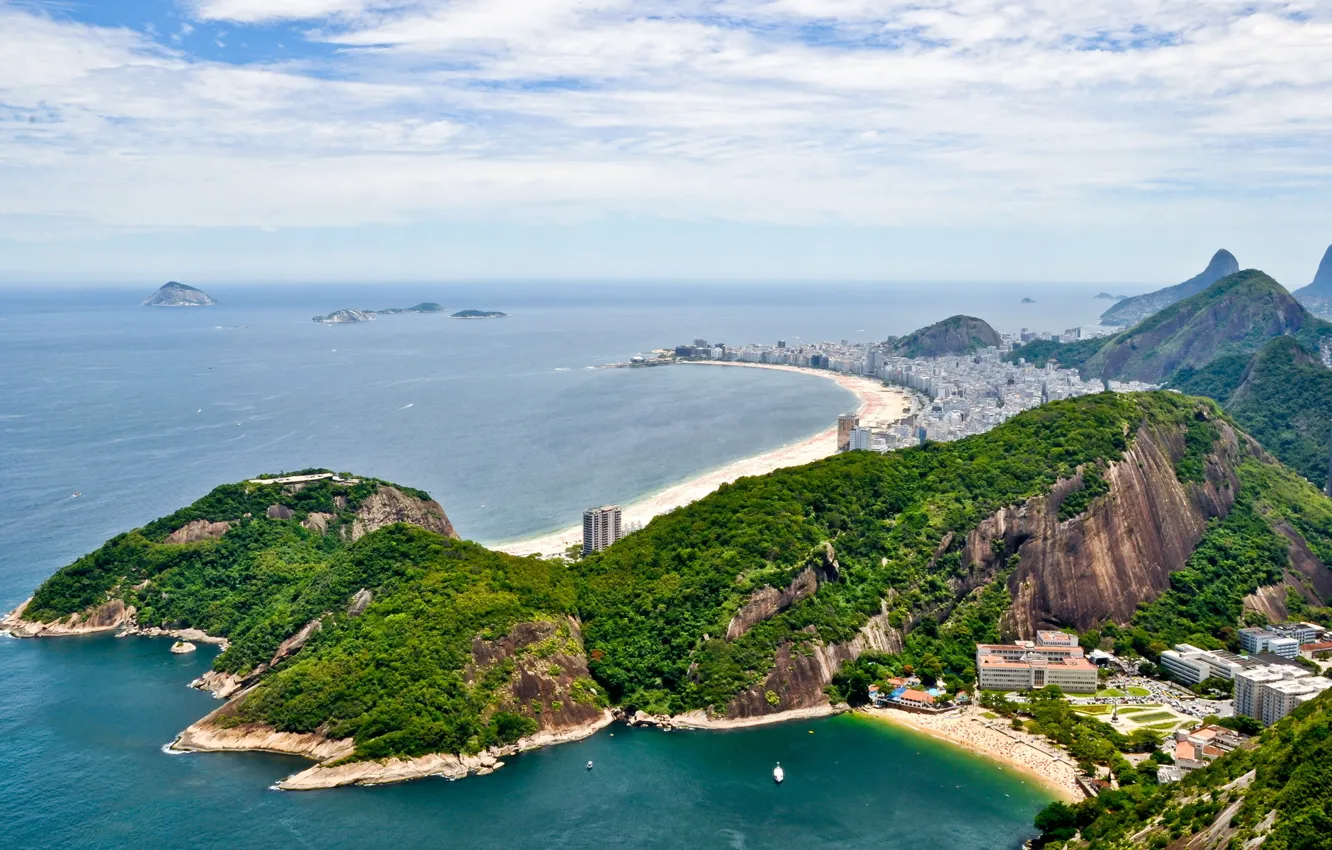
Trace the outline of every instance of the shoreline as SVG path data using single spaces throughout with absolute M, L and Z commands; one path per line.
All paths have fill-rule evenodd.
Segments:
M 625 524 L 636 523 L 646 526 L 653 518 L 697 501 L 738 478 L 763 475 L 779 469 L 801 465 L 826 458 L 836 453 L 836 425 L 795 442 L 703 472 L 683 481 L 637 499 L 623 508 L 622 519 Z M 859 403 L 856 412 L 864 420 L 878 424 L 886 424 L 903 419 L 902 407 L 913 404 L 910 392 L 862 376 L 782 365 L 703 361 L 682 361 L 679 365 L 766 369 L 810 375 L 833 381 L 856 396 Z M 571 546 L 582 543 L 582 525 L 573 525 L 558 531 L 512 541 L 484 545 L 494 550 L 517 556 L 538 555 L 543 556 L 560 555 Z
M 1077 770 L 1066 753 L 1050 754 L 1054 747 L 1044 743 L 1038 745 L 1029 740 L 1031 736 L 1005 729 L 995 721 L 988 721 L 981 717 L 979 709 L 973 706 L 945 715 L 919 715 L 892 709 L 857 709 L 856 713 L 872 721 L 894 726 L 941 741 L 996 763 L 1003 769 L 1009 769 L 1029 778 L 1063 802 L 1079 802 L 1085 797 L 1076 783 Z

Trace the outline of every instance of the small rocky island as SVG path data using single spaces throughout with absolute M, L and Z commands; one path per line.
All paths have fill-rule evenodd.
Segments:
M 453 313 L 451 317 L 457 319 L 488 319 L 507 318 L 508 314 L 498 311 L 491 311 L 471 309 L 467 309 Z
M 1024 297 L 1020 303 L 1025 304 L 1032 304 L 1036 303 L 1035 300 L 1029 297 Z
M 445 312 L 445 308 L 440 304 L 432 302 L 423 302 L 412 307 L 406 308 L 392 308 L 375 311 L 374 312 L 378 314 L 387 315 L 410 313 L 424 314 L 425 313 L 440 313 Z
M 1117 301 L 1124 300 L 1129 296 L 1121 295 L 1114 295 L 1103 291 L 1094 296 L 1094 299 L 1101 300 L 1110 300 Z
M 312 321 L 320 323 L 333 324 L 372 321 L 379 315 L 418 314 L 432 314 L 445 312 L 445 308 L 438 303 L 430 302 L 424 302 L 408 308 L 391 308 L 379 310 L 365 310 L 345 309 L 336 311 L 325 316 L 319 316 L 313 317 Z
M 194 287 L 177 282 L 173 281 L 167 283 L 157 290 L 152 297 L 144 302 L 144 306 L 153 307 L 199 307 L 214 306 L 217 302 L 206 293 Z
M 363 311 L 351 309 L 342 309 L 323 316 L 316 316 L 311 319 L 316 323 L 333 324 L 367 322 L 375 320 L 376 314 L 372 311 Z

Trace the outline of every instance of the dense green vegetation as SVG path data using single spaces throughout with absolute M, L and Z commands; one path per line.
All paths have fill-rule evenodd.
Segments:
M 956 315 L 892 341 L 892 352 L 905 357 L 933 357 L 969 354 L 987 347 L 999 347 L 1003 340 L 988 323 L 975 317 Z
M 330 737 L 355 737 L 358 757 L 367 758 L 435 752 L 474 752 L 493 744 L 510 742 L 537 729 L 534 721 L 505 704 L 515 665 L 509 658 L 469 675 L 474 637 L 492 641 L 506 635 L 518 622 L 555 621 L 558 629 L 549 641 L 530 650 L 547 656 L 568 650 L 577 653 L 567 622 L 555 620 L 574 608 L 574 585 L 562 562 L 508 557 L 465 542 L 451 540 L 401 524 L 367 535 L 334 563 L 326 580 L 291 602 L 293 606 L 316 612 L 332 610 L 322 627 L 296 657 L 270 677 L 238 709 L 239 719 L 264 721 L 286 731 L 311 732 L 324 727 Z M 359 587 L 376 587 L 374 602 L 358 617 L 346 615 L 343 601 Z
M 1323 486 L 1327 479 L 1332 429 L 1332 371 L 1324 367 L 1313 351 L 1307 350 L 1293 338 L 1281 338 L 1270 342 L 1254 360 L 1246 379 L 1224 403 L 1228 412 L 1268 450 L 1314 483 Z
M 945 674 L 969 682 L 974 675 L 971 649 L 964 635 L 948 646 L 957 587 L 989 582 L 974 564 L 963 563 L 960 550 L 966 532 L 996 509 L 1044 492 L 1082 465 L 1121 458 L 1130 435 L 1146 417 L 1179 427 L 1193 419 L 1198 402 L 1170 394 L 1100 395 L 1050 404 L 1023 414 L 986 434 L 953 443 L 928 445 L 888 454 L 848 453 L 815 464 L 738 482 L 697 503 L 656 520 L 644 530 L 580 564 L 580 607 L 595 672 L 615 699 L 635 707 L 674 711 L 722 704 L 766 675 L 778 645 L 846 642 L 889 599 L 890 624 L 917 623 L 902 660 L 918 667 L 933 653 Z M 736 641 L 723 641 L 731 615 L 760 587 L 786 587 L 800 570 L 821 558 L 823 542 L 832 541 L 842 568 L 839 580 L 824 584 L 814 598 L 760 623 Z
M 1121 787 L 1074 805 L 1054 802 L 1036 817 L 1045 847 L 1065 846 L 1079 850 L 1113 850 L 1126 847 L 1163 848 L 1211 827 L 1221 812 L 1234 802 L 1239 804 L 1220 846 L 1238 848 L 1265 832 L 1264 850 L 1316 850 L 1327 847 L 1332 828 L 1332 703 L 1331 693 L 1296 709 L 1292 715 L 1264 732 L 1253 748 L 1236 750 L 1201 770 L 1189 773 L 1181 783 L 1160 786 L 1151 781 L 1121 782 Z M 1252 770 L 1255 775 L 1249 787 L 1224 787 Z M 1267 817 L 1274 818 L 1269 831 L 1261 826 Z

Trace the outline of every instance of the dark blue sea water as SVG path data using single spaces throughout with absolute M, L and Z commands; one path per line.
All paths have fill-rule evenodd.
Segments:
M 841 388 L 818 378 L 753 370 L 595 370 L 588 367 L 697 337 L 736 343 L 777 339 L 876 339 L 962 311 L 984 316 L 1002 330 L 1092 322 L 1101 305 L 1087 288 L 681 287 L 490 287 L 207 287 L 222 306 L 200 311 L 148 310 L 137 305 L 149 292 L 0 291 L 0 609 L 12 608 L 49 574 L 114 534 L 183 506 L 218 484 L 264 472 L 321 466 L 370 474 L 428 490 L 440 500 L 463 536 L 489 543 L 569 526 L 587 504 L 631 500 L 694 474 L 817 432 L 853 401 Z M 270 792 L 271 782 L 301 767 L 300 760 L 254 754 L 168 756 L 159 748 L 215 703 L 185 687 L 212 655 L 170 656 L 163 641 L 102 638 L 0 642 L 0 847 L 613 847 L 916 846 L 975 850 L 1016 847 L 1044 797 L 991 765 L 901 732 L 850 719 L 728 733 L 605 732 L 583 743 L 525 755 L 489 778 L 301 794 Z M 511 312 L 507 320 L 463 322 L 436 316 L 385 316 L 373 324 L 329 327 L 310 323 L 310 316 L 344 307 L 408 306 L 423 300 Z M 775 759 L 788 766 L 788 782 L 776 790 L 767 776 Z

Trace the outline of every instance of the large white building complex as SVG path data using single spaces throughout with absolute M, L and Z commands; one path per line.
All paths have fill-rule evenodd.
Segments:
M 1068 692 L 1095 693 L 1098 685 L 1098 668 L 1086 659 L 1074 636 L 1062 632 L 1039 631 L 1036 641 L 1020 641 L 1007 645 L 977 645 L 976 657 L 979 687 L 984 690 L 1033 690 L 1053 684 Z
M 1295 658 L 1298 654 L 1301 645 L 1317 642 L 1324 631 L 1322 627 L 1309 623 L 1285 623 L 1262 628 L 1244 628 L 1239 631 L 1241 646 L 1246 652 L 1255 653 L 1270 652 L 1285 658 Z
M 584 555 L 601 551 L 623 537 L 622 514 L 620 507 L 614 504 L 585 510 L 583 516 L 583 544 L 582 551 Z
M 1282 664 L 1257 664 L 1240 672 L 1235 676 L 1234 710 L 1236 714 L 1256 719 L 1265 726 L 1275 723 L 1283 718 L 1301 704 L 1310 700 L 1332 687 L 1332 680 L 1317 676 L 1301 666 Z
M 1160 664 L 1171 678 L 1186 685 L 1197 685 L 1209 678 L 1217 678 L 1229 680 L 1235 679 L 1237 673 L 1254 662 L 1229 652 L 1204 650 L 1189 644 L 1177 644 L 1174 649 L 1163 652 L 1160 657 Z

